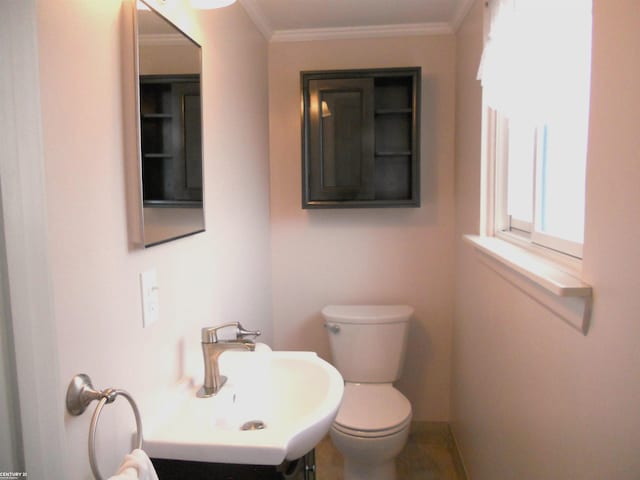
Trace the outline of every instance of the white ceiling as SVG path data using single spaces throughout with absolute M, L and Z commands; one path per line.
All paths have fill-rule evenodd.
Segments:
M 267 39 L 276 41 L 283 40 L 341 37 L 368 36 L 379 34 L 419 33 L 455 31 L 474 0 L 239 0 Z

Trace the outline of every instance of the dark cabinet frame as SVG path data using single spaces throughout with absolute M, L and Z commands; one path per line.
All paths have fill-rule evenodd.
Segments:
M 316 71 L 301 72 L 302 176 L 302 208 L 307 209 L 330 208 L 411 207 L 420 207 L 420 119 L 421 67 L 416 67 L 376 69 Z M 335 107 L 343 106 L 336 118 L 324 120 L 332 114 L 327 103 Z M 335 181 L 333 173 L 340 170 L 341 181 Z

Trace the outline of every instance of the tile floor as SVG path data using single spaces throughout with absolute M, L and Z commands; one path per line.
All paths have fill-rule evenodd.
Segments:
M 413 422 L 411 430 L 407 444 L 397 459 L 398 480 L 467 480 L 447 423 L 431 422 Z M 343 460 L 341 455 L 333 446 L 328 435 L 316 448 L 316 458 L 317 480 L 343 480 L 342 469 Z

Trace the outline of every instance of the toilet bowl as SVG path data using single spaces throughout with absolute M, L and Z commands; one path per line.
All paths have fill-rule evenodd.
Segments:
M 344 456 L 344 480 L 396 480 L 395 459 L 406 443 L 412 417 L 411 406 L 408 400 L 390 384 L 352 384 L 346 383 L 342 404 L 330 431 L 330 436 L 334 445 Z
M 395 458 L 405 445 L 408 437 L 412 414 L 411 403 L 392 384 L 399 377 L 404 357 L 409 320 L 413 312 L 413 308 L 402 305 L 334 305 L 325 307 L 322 312 L 329 335 L 334 364 L 346 380 L 342 403 L 330 431 L 330 436 L 334 445 L 344 456 L 344 480 L 396 480 Z

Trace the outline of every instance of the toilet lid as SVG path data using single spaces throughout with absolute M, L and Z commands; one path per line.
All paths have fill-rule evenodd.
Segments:
M 335 420 L 336 424 L 348 429 L 369 432 L 388 430 L 392 429 L 406 422 L 411 417 L 411 404 L 403 395 L 390 384 L 345 384 L 342 402 Z

